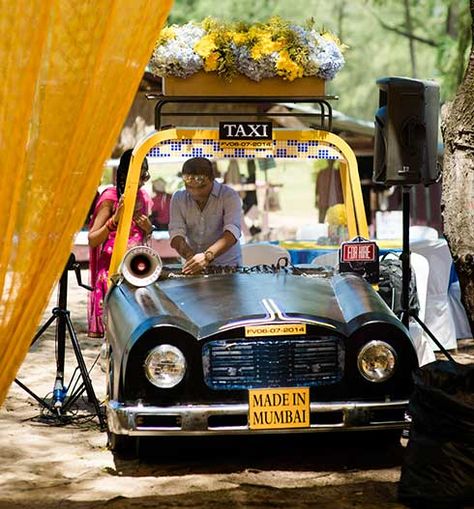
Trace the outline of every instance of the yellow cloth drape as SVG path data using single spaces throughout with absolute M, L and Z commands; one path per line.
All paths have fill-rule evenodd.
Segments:
M 9 386 L 26 354 L 52 288 L 58 279 L 69 256 L 73 235 L 82 225 L 100 179 L 104 162 L 111 153 L 161 28 L 171 7 L 172 0 L 0 0 L 0 179 L 0 405 L 4 399 Z

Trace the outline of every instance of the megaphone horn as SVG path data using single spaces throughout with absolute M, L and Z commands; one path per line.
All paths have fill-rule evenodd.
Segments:
M 163 266 L 160 256 L 155 250 L 147 246 L 135 246 L 126 253 L 121 264 L 120 271 L 126 281 L 132 285 L 139 287 L 143 287 L 153 283 L 158 280 Z

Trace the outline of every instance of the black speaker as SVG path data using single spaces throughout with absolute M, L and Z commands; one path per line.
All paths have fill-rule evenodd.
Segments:
M 432 81 L 425 81 L 401 77 L 386 77 L 376 81 L 379 88 L 379 107 L 375 116 L 375 134 L 373 182 L 388 185 L 413 185 L 421 183 L 428 185 L 438 180 L 440 170 L 437 163 L 438 137 L 439 90 L 438 84 Z

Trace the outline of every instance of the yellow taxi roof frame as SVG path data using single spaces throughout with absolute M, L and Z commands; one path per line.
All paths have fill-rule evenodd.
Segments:
M 309 129 L 300 130 L 286 129 L 273 129 L 273 141 L 290 140 L 297 143 L 320 142 L 331 151 L 331 159 L 339 158 L 340 166 L 340 175 L 348 224 L 349 237 L 361 236 L 368 239 L 368 230 L 356 157 L 349 145 L 340 137 L 328 131 Z M 142 162 L 151 149 L 164 143 L 186 140 L 187 145 L 192 147 L 194 141 L 209 140 L 210 143 L 219 141 L 219 128 L 170 128 L 151 133 L 141 140 L 134 149 L 132 154 L 124 196 L 124 211 L 118 228 L 109 271 L 109 278 L 116 274 L 127 249 L 128 239 L 140 177 Z M 291 160 L 307 158 L 305 154 L 296 152 L 291 155 Z M 280 153 L 274 158 L 285 159 L 285 155 Z M 248 147 L 250 151 L 255 145 L 249 142 Z M 212 147 L 208 146 L 208 152 L 212 153 Z

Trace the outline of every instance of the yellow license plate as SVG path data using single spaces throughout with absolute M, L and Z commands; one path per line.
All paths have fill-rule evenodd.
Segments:
M 299 428 L 309 427 L 310 423 L 310 399 L 309 388 L 278 388 L 274 389 L 249 389 L 249 425 L 250 429 L 276 429 Z
M 302 335 L 306 334 L 306 324 L 294 323 L 288 324 L 273 324 L 269 325 L 249 326 L 245 326 L 245 337 L 268 336 L 298 335 Z

